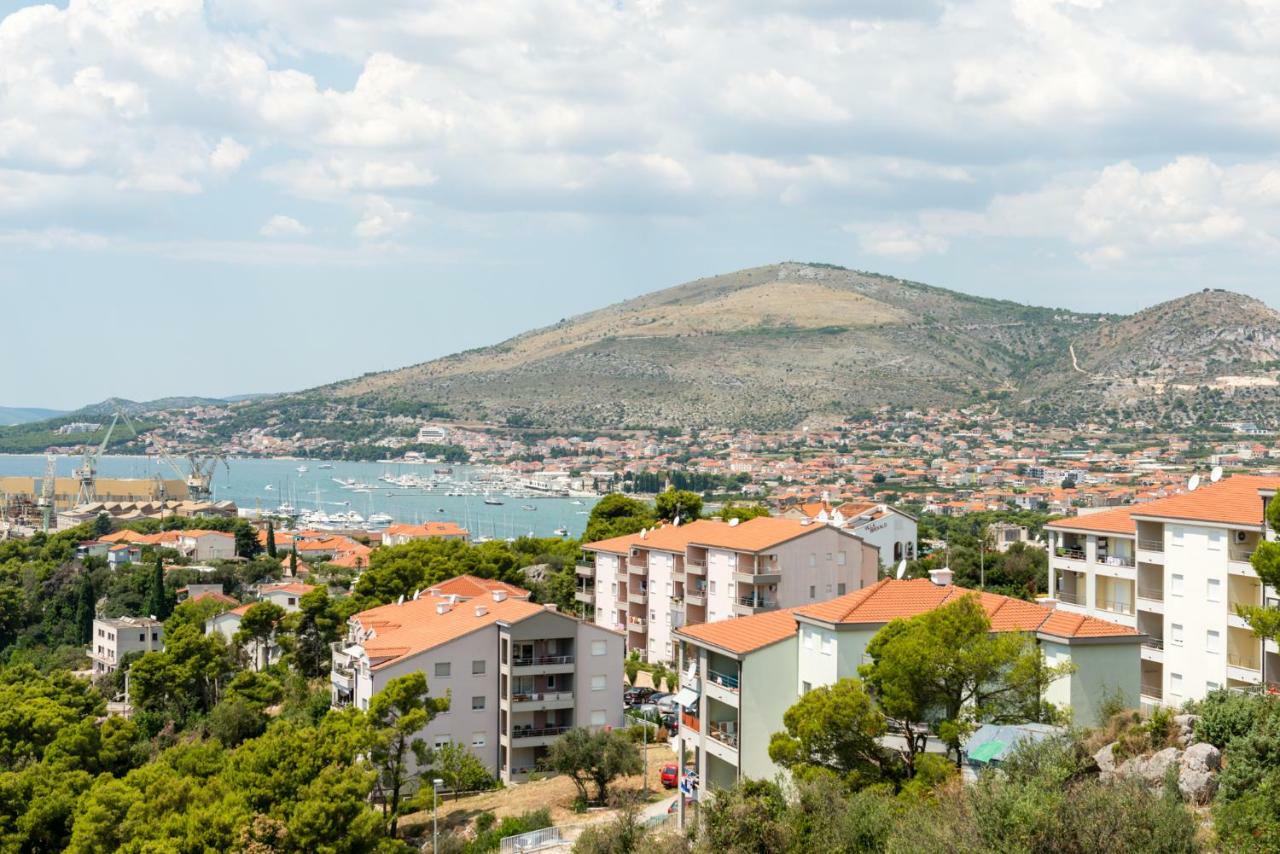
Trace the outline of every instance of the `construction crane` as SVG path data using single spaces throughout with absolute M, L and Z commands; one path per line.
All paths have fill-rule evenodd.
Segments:
M 229 470 L 229 465 L 223 455 L 218 452 L 204 457 L 194 452 L 186 454 L 189 468 L 185 473 L 175 458 L 168 451 L 160 441 L 156 440 L 154 443 L 161 458 L 187 486 L 189 499 L 202 502 L 211 498 L 213 473 L 220 461 Z
M 121 410 L 117 409 L 102 441 L 96 450 L 90 449 L 86 450 L 81 466 L 74 470 L 73 475 L 79 482 L 77 497 L 75 506 L 81 506 L 97 502 L 96 481 L 97 465 L 108 444 L 115 427 L 121 415 Z
M 37 504 L 41 511 L 42 521 L 42 529 L 46 534 L 50 529 L 54 511 L 56 480 L 56 456 L 49 453 L 46 457 L 46 464 L 45 471 L 41 486 L 41 494 L 37 500 Z

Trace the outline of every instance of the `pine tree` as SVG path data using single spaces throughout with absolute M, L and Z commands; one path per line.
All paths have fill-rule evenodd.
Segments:
M 157 555 L 147 601 L 147 610 L 149 615 L 153 615 L 156 619 L 163 620 L 167 618 L 172 611 L 172 605 L 165 590 L 163 563 L 162 557 Z
M 93 623 L 96 613 L 96 603 L 92 583 L 87 572 L 81 574 L 76 611 L 76 621 L 80 643 L 87 644 L 92 642 Z
M 266 531 L 266 551 L 268 556 L 272 558 L 277 558 L 277 550 L 275 540 L 275 535 L 273 523 L 268 520 Z

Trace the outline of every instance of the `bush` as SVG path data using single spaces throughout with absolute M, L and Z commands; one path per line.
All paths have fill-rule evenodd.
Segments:
M 479 831 L 479 818 L 477 822 L 477 835 L 465 848 L 466 854 L 481 854 L 499 849 L 501 840 L 507 837 L 517 835 L 552 826 L 549 808 L 542 808 L 537 810 L 526 812 L 518 816 L 503 818 L 500 822 L 492 823 L 492 814 L 481 814 L 491 816 L 485 831 Z
M 228 748 L 233 748 L 248 739 L 257 737 L 265 731 L 267 722 L 266 716 L 259 707 L 241 697 L 233 696 L 227 698 L 213 708 L 207 720 L 208 733 Z
M 1253 729 L 1260 716 L 1269 712 L 1274 703 L 1268 698 L 1218 690 L 1207 695 L 1200 705 L 1199 710 L 1200 718 L 1195 725 L 1195 736 L 1198 741 L 1208 742 L 1221 749 L 1226 748 L 1233 738 L 1246 735 Z

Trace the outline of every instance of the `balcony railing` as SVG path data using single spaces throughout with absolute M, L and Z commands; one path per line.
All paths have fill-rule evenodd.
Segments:
M 699 721 L 698 716 L 688 713 L 681 710 L 681 725 L 696 732 L 700 730 Z
M 1249 563 L 1256 547 L 1238 547 L 1234 546 L 1229 549 L 1229 559 L 1236 562 Z
M 1155 539 L 1138 539 L 1138 548 L 1142 550 L 1154 552 L 1164 552 L 1164 547 L 1163 540 Z
M 756 608 L 777 608 L 777 601 L 766 599 L 762 597 L 755 597 L 747 596 L 745 597 L 740 597 L 736 600 L 739 605 Z
M 1160 684 L 1156 683 L 1143 682 L 1140 689 L 1141 695 L 1157 699 L 1162 699 L 1162 688 Z
M 1084 549 L 1068 548 L 1059 547 L 1055 552 L 1057 557 L 1073 560 L 1083 561 L 1087 558 Z
M 630 631 L 642 632 L 646 631 L 647 626 L 647 622 L 645 619 L 637 617 L 628 617 L 628 627 Z
M 560 655 L 558 656 L 537 656 L 517 658 L 512 659 L 513 666 L 518 667 L 530 666 L 551 665 L 570 664 L 574 663 L 574 655 Z
M 1163 601 L 1163 588 L 1144 587 L 1140 586 L 1136 592 L 1139 598 L 1157 601 Z
M 1164 641 L 1162 637 L 1148 637 L 1142 642 L 1142 646 L 1152 649 L 1160 650 L 1164 650 Z
M 725 723 L 712 722 L 708 733 L 712 738 L 737 750 L 738 745 L 738 736 L 735 726 L 733 731 L 726 729 Z
M 1247 658 L 1238 654 L 1232 653 L 1228 653 L 1228 662 L 1233 666 L 1242 669 L 1254 671 L 1260 671 L 1260 664 L 1257 659 Z
M 553 736 L 558 736 L 568 731 L 573 728 L 569 726 L 562 726 L 538 728 L 534 728 L 530 726 L 514 726 L 511 735 L 512 739 L 531 738 L 537 738 Z
M 512 701 L 516 703 L 529 702 L 547 702 L 572 701 L 574 697 L 573 692 L 541 692 L 519 693 L 512 693 Z
M 708 680 L 730 691 L 735 692 L 739 691 L 739 677 L 708 669 Z
M 1098 609 L 1120 614 L 1131 615 L 1134 613 L 1134 603 L 1130 601 L 1125 601 L 1106 599 L 1098 599 L 1096 605 Z
M 1082 594 L 1067 591 L 1059 590 L 1056 594 L 1057 599 L 1065 603 L 1082 606 L 1086 604 L 1086 597 Z
M 1135 566 L 1135 559 L 1133 555 L 1098 555 L 1097 559 L 1097 563 L 1109 566 L 1118 566 L 1131 567 Z

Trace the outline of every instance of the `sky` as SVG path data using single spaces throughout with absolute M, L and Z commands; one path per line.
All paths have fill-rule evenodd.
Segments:
M 977 0 L 703 0 L 699 1 L 485 0 L 83 0 L 47 6 L 0 1 L 0 351 L 0 404 L 70 408 L 114 395 L 137 399 L 289 390 L 427 360 L 692 278 L 785 260 L 830 262 L 979 294 L 1083 310 L 1127 312 L 1204 287 L 1229 287 L 1280 306 L 1280 5 L 1270 0 Z

